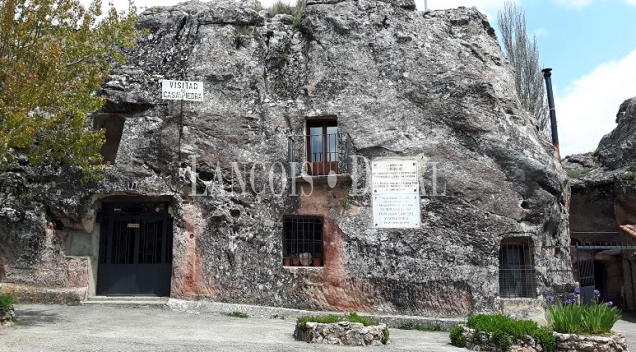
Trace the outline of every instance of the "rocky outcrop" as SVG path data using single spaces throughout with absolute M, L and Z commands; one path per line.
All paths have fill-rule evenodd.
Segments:
M 636 155 L 635 151 L 636 145 L 636 98 L 631 98 L 622 103 L 616 116 L 617 127 L 613 131 L 602 138 L 596 151 L 589 153 L 569 156 L 565 158 L 563 164 L 570 177 L 572 192 L 571 226 L 573 232 L 616 232 L 618 225 L 627 224 L 636 224 Z M 621 236 L 605 240 L 623 241 L 628 238 Z
M 301 308 L 391 312 L 435 316 L 461 316 L 472 312 L 497 311 L 499 246 L 501 239 L 523 237 L 533 239 L 538 296 L 555 284 L 551 270 L 569 262 L 568 253 L 550 252 L 548 246 L 568 244 L 565 174 L 553 158 L 554 150 L 515 97 L 511 69 L 502 54 L 493 31 L 485 16 L 473 8 L 423 12 L 415 11 L 412 1 L 310 1 L 297 27 L 284 14 L 270 18 L 247 2 L 189 2 L 172 7 L 148 9 L 140 15 L 139 27 L 147 31 L 124 65 L 116 68 L 100 93 L 108 98 L 104 108 L 93 115 L 95 127 L 108 130 L 104 152 L 113 162 L 103 181 L 80 185 L 78 175 L 64 168 L 34 169 L 21 164 L 0 176 L 3 195 L 0 210 L 0 241 L 11 248 L 6 280 L 18 284 L 86 288 L 91 295 L 99 257 L 96 212 L 102 201 L 116 196 L 139 200 L 160 199 L 170 202 L 174 225 L 172 296 Z M 421 173 L 421 229 L 374 229 L 371 193 L 360 191 L 371 178 L 359 168 L 334 187 L 316 180 L 310 197 L 293 196 L 290 190 L 301 185 L 275 170 L 270 192 L 269 170 L 287 169 L 290 135 L 304 135 L 308 119 L 336 118 L 339 132 L 350 135 L 350 154 L 371 160 L 378 157 L 410 157 L 418 161 Z M 291 270 L 282 266 L 282 220 L 284 215 L 312 215 L 324 219 L 324 268 Z M 176 102 L 161 99 L 160 82 L 163 78 L 204 82 L 204 102 Z M 87 259 L 81 271 L 69 257 Z M 245 191 L 238 181 L 237 170 L 244 174 Z M 19 202 L 30 199 L 30 208 Z M 255 165 L 254 177 L 246 177 Z

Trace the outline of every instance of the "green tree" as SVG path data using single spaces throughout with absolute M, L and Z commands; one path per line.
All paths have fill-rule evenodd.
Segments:
M 131 2 L 127 12 L 119 12 L 111 5 L 106 14 L 101 13 L 101 1 L 96 0 L 86 8 L 77 0 L 0 0 L 0 115 L 0 166 L 8 164 L 20 154 L 26 154 L 31 164 L 52 163 L 64 163 L 81 169 L 86 177 L 100 173 L 104 168 L 99 151 L 103 143 L 104 132 L 92 130 L 86 114 L 99 109 L 105 102 L 103 97 L 96 96 L 95 92 L 105 80 L 112 62 L 125 60 L 121 49 L 134 45 L 136 10 Z
M 526 30 L 526 24 L 525 13 L 521 7 L 510 1 L 506 1 L 502 10 L 498 12 L 497 20 L 504 51 L 515 71 L 515 87 L 522 105 L 527 111 L 534 115 L 540 128 L 544 133 L 549 134 L 549 112 L 545 95 L 545 88 L 539 62 L 539 52 L 535 36 L 529 37 Z

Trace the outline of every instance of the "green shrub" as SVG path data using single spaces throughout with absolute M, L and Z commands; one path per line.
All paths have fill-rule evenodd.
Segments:
M 398 329 L 407 330 L 416 330 L 421 331 L 432 332 L 449 331 L 445 329 L 443 329 L 445 328 L 438 324 L 435 325 L 427 326 L 411 323 L 406 323 L 399 326 Z
M 595 302 L 590 305 L 586 306 L 584 310 L 582 324 L 584 332 L 594 334 L 608 333 L 614 325 L 621 317 L 619 310 L 615 307 L 611 307 L 603 303 Z
M 581 333 L 582 331 L 581 322 L 583 318 L 583 307 L 576 304 L 561 304 L 559 303 L 549 308 L 549 319 L 553 329 L 560 333 Z
M 301 20 L 303 14 L 306 9 L 306 0 L 297 0 L 296 5 L 294 6 L 289 5 L 279 0 L 269 7 L 268 12 L 269 17 L 273 17 L 278 14 L 285 14 L 290 15 L 294 17 L 293 24 L 294 28 L 300 28 Z
M 13 297 L 5 294 L 0 294 L 0 310 L 5 310 L 11 308 L 11 307 L 14 303 L 14 301 Z
M 250 316 L 247 314 L 242 312 L 234 311 L 230 313 L 225 313 L 225 315 L 232 317 L 243 318 L 247 318 Z
M 345 320 L 350 322 L 361 323 L 365 326 L 378 325 L 378 321 L 359 316 L 356 312 L 351 312 L 345 316 Z
M 636 172 L 625 172 L 619 177 L 624 180 L 636 180 Z
M 591 170 L 587 169 L 576 169 L 578 170 L 573 170 L 567 171 L 567 173 L 568 177 L 577 179 L 580 178 L 581 178 L 589 174 Z
M 296 325 L 300 328 L 304 329 L 307 322 L 326 323 L 336 323 L 343 320 L 344 317 L 332 314 L 327 315 L 309 316 L 302 316 L 297 319 L 297 323 Z
M 264 8 L 260 2 L 260 1 L 256 0 L 253 6 L 253 10 L 257 12 L 258 12 L 264 9 Z
M 249 26 L 245 25 L 236 25 L 235 28 L 235 33 L 238 35 L 246 35 L 248 36 L 252 34 L 253 30 L 253 28 Z
M 457 324 L 456 324 L 451 328 L 450 332 L 449 337 L 450 335 L 451 344 L 458 347 L 465 347 L 466 345 L 466 341 L 461 325 Z
M 285 2 L 279 0 L 271 5 L 268 9 L 268 16 L 273 17 L 278 14 L 284 14 L 293 15 L 293 11 L 294 7 L 285 3 Z
M 592 303 L 581 305 L 577 303 L 577 299 L 580 292 L 577 288 L 573 293 L 573 298 L 569 298 L 563 303 L 553 303 L 554 298 L 548 295 L 549 307 L 549 319 L 553 329 L 560 333 L 570 333 L 601 334 L 610 332 L 613 326 L 621 317 L 621 313 L 616 307 L 612 307 L 612 302 L 603 303 L 598 301 L 600 294 L 599 290 L 594 290 Z
M 390 335 L 388 327 L 386 327 L 383 329 L 381 343 L 385 345 L 389 342 L 390 338 Z
M 538 342 L 542 344 L 544 351 L 549 352 L 556 351 L 556 342 L 549 328 L 540 328 L 536 322 L 528 320 L 516 320 L 501 314 L 480 314 L 467 317 L 467 326 L 475 330 L 475 336 L 479 336 L 483 332 L 492 334 L 492 339 L 495 344 L 505 352 L 511 347 L 513 339 L 523 339 L 527 336 L 531 336 Z M 451 330 L 451 341 L 453 341 L 453 330 Z

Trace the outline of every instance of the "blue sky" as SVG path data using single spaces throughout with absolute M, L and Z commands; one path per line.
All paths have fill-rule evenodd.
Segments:
M 553 68 L 553 82 L 562 156 L 594 150 L 601 138 L 615 127 L 615 116 L 619 106 L 624 100 L 636 95 L 636 0 L 515 0 L 526 12 L 527 29 L 537 37 L 542 65 Z M 419 10 L 423 10 L 425 1 L 431 10 L 467 6 L 474 6 L 487 15 L 492 25 L 497 31 L 496 14 L 503 6 L 505 0 L 415 0 Z M 141 8 L 149 6 L 172 5 L 180 1 L 174 0 L 136 0 L 135 4 Z M 124 10 L 127 0 L 115 0 L 115 4 Z M 264 6 L 268 6 L 276 0 L 260 0 Z M 282 0 L 294 4 L 296 0 Z

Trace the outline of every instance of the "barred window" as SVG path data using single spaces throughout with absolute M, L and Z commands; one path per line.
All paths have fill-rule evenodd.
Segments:
M 322 218 L 316 217 L 290 217 L 284 217 L 283 232 L 283 251 L 284 265 L 323 266 L 323 222 Z M 301 265 L 298 260 L 305 259 Z
M 532 240 L 528 238 L 522 239 L 516 238 L 502 240 L 499 255 L 499 286 L 500 296 L 507 298 L 529 297 L 533 298 L 536 297 L 536 278 L 533 257 L 533 247 Z

